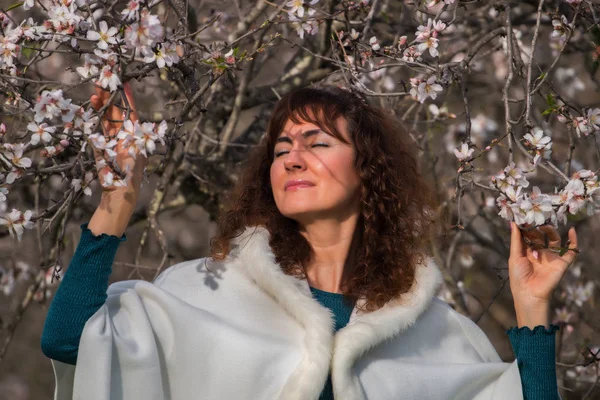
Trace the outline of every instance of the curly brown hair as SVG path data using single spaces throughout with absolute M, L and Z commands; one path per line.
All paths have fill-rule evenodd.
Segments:
M 346 89 L 333 86 L 324 86 L 298 89 L 284 96 L 277 102 L 261 144 L 249 157 L 245 170 L 232 194 L 229 209 L 220 215 L 218 222 L 218 235 L 211 240 L 211 257 L 216 260 L 223 260 L 230 251 L 230 241 L 241 234 L 247 226 L 265 226 L 270 233 L 270 246 L 284 273 L 306 279 L 305 266 L 311 257 L 312 247 L 300 233 L 297 222 L 282 215 L 276 206 L 270 183 L 270 168 L 274 158 L 275 142 L 288 119 L 296 123 L 309 122 L 318 126 L 324 131 L 347 143 L 335 124 L 339 117 L 345 118 L 355 154 L 354 164 L 361 180 L 361 213 L 351 251 L 353 262 L 347 279 L 342 284 L 342 292 L 351 299 L 365 298 L 363 310 L 372 311 L 380 308 L 390 300 L 408 291 L 414 281 L 416 264 L 424 261 L 423 246 L 431 220 L 434 198 L 418 169 L 413 149 L 408 145 L 408 133 L 388 111 L 369 105 L 361 96 Z

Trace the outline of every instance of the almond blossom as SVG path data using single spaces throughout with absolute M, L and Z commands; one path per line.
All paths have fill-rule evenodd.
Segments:
M 108 49 L 109 45 L 114 45 L 118 44 L 119 38 L 118 33 L 118 29 L 115 27 L 109 27 L 105 20 L 99 22 L 99 31 L 87 30 L 87 40 L 98 41 L 97 47 L 103 50 Z
M 88 136 L 92 144 L 96 149 L 105 151 L 111 160 L 116 157 L 117 153 L 113 149 L 114 146 L 116 146 L 117 142 L 114 138 L 107 143 L 106 138 L 103 134 L 97 133 Z
M 543 225 L 547 219 L 552 219 L 554 212 L 550 196 L 541 193 L 541 190 L 537 187 L 533 187 L 531 195 L 529 196 L 529 200 L 531 203 L 531 207 L 528 211 L 526 217 L 527 223 L 538 226 Z
M 303 40 L 305 32 L 311 35 L 314 35 L 318 33 L 318 24 L 316 20 L 312 20 L 302 21 L 297 17 L 293 14 L 288 14 L 288 17 L 291 22 L 291 26 L 295 29 L 298 35 Z M 308 17 L 312 17 L 316 12 L 315 8 L 308 11 Z
M 146 157 L 148 157 L 148 154 L 152 154 L 156 148 L 155 142 L 158 141 L 164 145 L 164 140 L 162 136 L 155 132 L 155 123 L 145 122 L 140 125 L 139 129 L 136 133 L 136 137 L 135 141 L 136 145 L 139 149 L 140 153 Z
M 92 195 L 92 191 L 90 186 L 88 185 L 92 182 L 94 175 L 93 177 L 93 173 L 88 171 L 85 175 L 84 179 L 73 179 L 71 182 L 71 187 L 73 187 L 75 191 L 75 192 L 79 192 L 82 188 L 82 182 L 83 184 L 83 191 L 85 195 L 90 196 Z
M 105 187 L 115 186 L 116 187 L 124 187 L 128 186 L 128 182 L 130 178 L 128 175 L 125 179 L 122 179 L 116 176 L 110 171 L 107 171 L 104 177 L 104 180 L 102 184 Z M 125 169 L 128 170 L 128 168 Z
M 31 159 L 23 156 L 26 145 L 22 144 L 23 143 L 15 144 L 5 143 L 4 146 L 6 150 L 2 154 L 14 165 L 20 168 L 27 168 L 31 167 L 32 163 Z
M 161 44 L 158 44 L 155 51 L 147 47 L 142 48 L 142 52 L 144 55 L 144 62 L 149 63 L 156 62 L 159 68 L 163 68 L 166 66 L 171 66 L 179 61 L 179 57 L 177 53 L 177 44 L 172 42 L 166 42 Z
M 9 191 L 6 187 L 3 186 L 5 182 L 5 175 L 1 173 L 0 174 L 0 202 L 6 202 L 7 198 L 6 196 L 8 195 Z
M 588 281 L 586 284 L 580 283 L 567 285 L 566 290 L 567 300 L 570 302 L 575 303 L 578 307 L 582 307 L 584 303 L 588 301 L 592 295 L 594 288 L 594 284 L 592 281 Z
M 552 21 L 553 30 L 551 34 L 551 38 L 559 40 L 559 42 L 563 43 L 566 41 L 568 30 L 570 29 L 569 24 L 567 18 L 563 15 L 561 15 L 560 19 L 554 18 Z
M 525 188 L 529 186 L 529 183 L 524 175 L 523 171 L 512 162 L 508 166 L 503 169 L 499 174 L 492 177 L 492 182 L 496 184 L 499 189 L 503 191 L 509 186 L 521 186 Z
M 51 119 L 60 116 L 62 112 L 60 105 L 61 100 L 63 100 L 63 94 L 62 90 L 57 90 L 51 91 L 45 90 L 38 98 L 33 110 L 35 114 L 34 116 L 34 120 L 39 123 L 46 119 Z
M 587 136 L 592 133 L 593 133 L 594 129 L 595 128 L 591 125 L 589 120 L 584 117 L 577 117 L 572 120 L 572 123 L 575 128 L 578 137 L 581 137 L 581 135 Z
M 125 20 L 130 20 L 128 21 L 137 20 L 139 14 L 140 4 L 138 1 L 134 0 L 130 0 L 127 5 L 127 7 L 123 10 L 122 10 L 121 14 Z
M 27 129 L 32 132 L 31 138 L 29 143 L 36 146 L 41 140 L 46 143 L 50 143 L 53 138 L 51 134 L 55 132 L 56 128 L 51 126 L 45 123 L 38 124 L 34 122 L 32 122 L 27 125 Z
M 148 10 L 144 9 L 140 12 L 140 23 L 134 23 L 127 27 L 125 31 L 125 43 L 128 48 L 133 49 L 140 47 L 151 47 L 162 41 L 164 34 L 164 30 L 160 21 L 157 16 L 152 14 Z
M 115 72 L 111 66 L 105 65 L 100 72 L 100 76 L 97 82 L 104 88 L 110 88 L 111 93 L 112 92 L 116 91 L 121 83 L 119 76 Z
M 405 61 L 410 62 L 414 62 L 419 61 L 419 60 L 421 56 L 421 52 L 414 46 L 410 46 L 404 50 L 402 58 Z
M 373 50 L 376 51 L 380 50 L 380 46 L 378 40 L 378 39 L 374 36 L 370 38 L 369 43 Z
M 410 93 L 412 97 L 422 103 L 429 97 L 433 99 L 437 99 L 437 92 L 441 92 L 443 88 L 440 84 L 436 83 L 436 78 L 433 74 L 425 81 L 414 78 L 411 78 L 410 82 L 412 87 L 410 90 Z
M 524 139 L 529 147 L 531 147 L 536 154 L 533 161 L 534 165 L 538 165 L 537 164 L 543 155 L 544 158 L 549 158 L 551 151 L 552 144 L 550 136 L 544 136 L 544 130 L 537 128 L 539 129 L 534 130 L 534 134 L 528 133 L 524 135 Z
M 76 68 L 77 73 L 79 73 L 83 78 L 87 78 L 94 75 L 98 74 L 99 70 L 97 66 L 100 63 L 94 59 L 87 53 L 84 56 L 84 65 Z
M 20 241 L 25 228 L 32 229 L 35 224 L 30 220 L 33 212 L 29 210 L 24 213 L 14 208 L 8 215 L 4 215 L 4 217 L 0 217 L 0 225 L 3 225 L 7 227 L 12 238 L 16 237 Z
M 587 110 L 587 120 L 589 125 L 595 130 L 600 130 L 600 108 L 591 109 L 591 108 Z
M 305 4 L 309 5 L 313 5 L 317 4 L 319 0 L 290 0 L 292 1 L 288 1 L 285 5 L 291 8 L 287 11 L 289 15 L 297 14 L 297 16 L 301 18 L 304 16 L 305 8 Z
M 470 146 L 466 143 L 462 143 L 460 147 L 460 151 L 458 148 L 454 149 L 454 153 L 458 160 L 463 161 L 470 158 L 475 149 L 468 147 Z

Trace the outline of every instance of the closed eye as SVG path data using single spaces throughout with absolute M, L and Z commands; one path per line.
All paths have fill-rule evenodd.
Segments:
M 318 147 L 328 147 L 330 146 L 326 143 L 316 143 L 312 145 L 311 144 L 311 148 Z M 278 157 L 285 154 L 289 153 L 289 151 L 287 150 L 283 150 L 275 153 L 275 157 Z

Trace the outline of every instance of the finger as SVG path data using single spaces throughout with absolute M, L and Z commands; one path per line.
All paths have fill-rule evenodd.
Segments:
M 578 249 L 578 240 L 575 228 L 571 227 L 569 230 L 568 234 L 569 242 L 570 242 L 568 247 L 572 249 Z M 573 262 L 577 254 L 575 251 L 567 251 L 563 256 L 563 260 L 569 264 Z
M 513 258 L 517 258 L 525 256 L 525 251 L 524 253 L 525 245 L 522 237 L 521 232 L 517 225 L 513 222 L 511 222 L 511 234 L 510 257 Z
M 95 85 L 95 94 L 99 97 L 103 104 L 107 102 L 110 97 L 110 92 L 107 90 L 98 85 Z
M 526 256 L 530 263 L 532 263 L 533 266 L 534 264 L 535 263 L 539 263 L 540 261 L 540 252 L 529 247 L 527 247 L 526 252 Z
M 100 99 L 97 95 L 96 96 L 95 94 L 90 97 L 90 103 L 92 107 L 95 111 L 97 111 L 102 107 L 102 103 Z
M 135 103 L 134 100 L 133 92 L 131 86 L 127 81 L 123 85 L 123 91 L 124 91 L 127 102 L 131 110 L 130 114 L 130 118 L 133 122 L 138 120 Z
M 561 243 L 561 239 L 559 234 L 556 228 L 550 225 L 546 225 L 539 227 L 539 230 L 547 236 L 549 246 L 552 247 L 559 247 Z

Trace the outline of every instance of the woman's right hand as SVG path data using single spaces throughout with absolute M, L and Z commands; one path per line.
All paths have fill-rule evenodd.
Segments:
M 128 184 L 127 186 L 119 186 L 112 184 L 106 185 L 107 182 L 106 177 L 111 172 L 117 178 L 116 171 L 111 171 L 110 162 L 106 161 L 106 165 L 98 169 L 99 180 L 102 186 L 103 194 L 114 192 L 123 192 L 132 193 L 136 199 L 139 192 L 144 170 L 147 163 L 147 158 L 138 153 L 134 159 L 128 152 L 128 148 L 123 145 L 123 141 L 116 138 L 122 127 L 125 116 L 125 111 L 113 104 L 106 108 L 101 118 L 101 124 L 106 143 L 114 139 L 118 141 L 113 150 L 117 153 L 115 162 L 121 170 L 126 173 Z M 107 104 L 111 96 L 110 92 L 96 85 L 95 92 L 90 99 L 92 108 L 98 111 Z M 133 122 L 138 121 L 132 90 L 129 82 L 123 85 L 125 94 L 130 110 L 129 119 Z M 97 168 L 104 157 L 101 151 L 92 146 L 96 162 Z
M 123 144 L 123 140 L 119 140 L 113 150 L 117 153 L 115 162 L 122 171 L 127 171 L 128 182 L 127 186 L 102 186 L 103 191 L 99 205 L 87 226 L 95 236 L 103 233 L 120 237 L 124 232 L 128 225 L 138 199 L 141 184 L 145 167 L 147 163 L 147 158 L 138 153 L 134 159 Z M 123 124 L 124 116 L 123 111 L 114 105 L 110 105 L 101 117 L 102 128 L 107 143 L 116 138 Z M 110 92 L 96 86 L 96 93 L 91 96 L 91 104 L 94 109 L 99 110 L 110 100 Z M 131 87 L 128 83 L 124 83 L 124 90 L 128 103 L 131 108 L 130 119 L 135 122 L 138 118 L 135 109 Z M 101 184 L 106 183 L 106 176 L 111 170 L 108 165 L 99 169 L 99 179 Z M 101 151 L 94 148 L 94 153 L 97 165 L 104 157 Z

